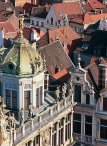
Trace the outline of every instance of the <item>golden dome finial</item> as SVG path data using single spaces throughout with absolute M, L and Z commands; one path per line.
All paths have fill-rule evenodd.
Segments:
M 20 35 L 18 36 L 23 37 L 23 32 L 24 20 L 24 16 L 20 14 L 19 17 L 19 30 L 20 28 L 19 33 Z

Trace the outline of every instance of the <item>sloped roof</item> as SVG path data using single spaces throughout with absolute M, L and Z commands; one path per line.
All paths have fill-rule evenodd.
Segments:
M 10 22 L 6 21 L 8 22 L 0 22 L 0 31 L 3 27 L 4 31 L 4 34 L 7 33 L 15 32 L 15 29 Z
M 13 8 L 13 4 L 10 2 L 0 2 L 0 11 L 7 9 L 12 9 Z
M 105 17 L 107 18 L 107 13 L 101 13 L 103 14 L 90 15 L 91 18 L 94 22 L 95 23 L 101 19 Z
M 41 54 L 43 58 L 45 55 L 47 69 L 50 75 L 53 76 L 51 75 L 55 74 L 55 71 L 56 65 L 59 69 L 60 67 L 60 70 L 66 69 L 67 71 L 69 68 L 73 68 L 74 66 L 72 62 L 66 53 L 59 41 L 55 41 L 57 42 L 54 42 L 41 48 L 40 50 L 39 48 L 39 51 Z
M 59 81 L 63 83 L 68 81 L 69 80 L 71 76 L 67 70 L 65 69 L 62 70 L 53 75 L 53 77 L 54 79 Z
M 63 3 L 53 4 L 53 6 L 57 19 L 60 20 L 62 19 L 62 15 L 61 17 L 60 12 L 63 14 L 69 15 L 78 14 L 82 14 L 82 8 L 79 3 L 80 2 L 69 2 L 67 3 Z
M 98 65 L 101 64 L 106 64 L 106 63 L 103 58 L 99 58 L 92 63 L 86 67 L 85 66 L 85 70 L 87 70 L 87 75 L 86 75 L 88 82 L 89 80 L 90 85 L 92 85 L 93 84 L 96 90 L 97 91 L 98 91 L 99 79 L 99 69 Z
M 70 43 L 74 40 L 80 39 L 82 37 L 80 35 L 73 30 L 70 26 L 65 26 L 67 27 L 62 27 L 50 30 L 48 30 L 48 32 L 43 35 L 45 36 L 41 37 L 42 38 L 38 41 L 39 45 L 39 48 L 43 46 L 53 42 L 56 41 L 56 37 L 59 38 L 60 42 L 63 44 L 65 40 L 66 43 Z
M 26 2 L 22 7 L 23 9 L 27 11 L 28 10 L 33 8 L 31 7 L 38 7 L 39 5 L 34 4 Z
M 82 51 L 84 53 L 94 55 L 95 51 L 94 52 L 95 48 L 100 48 L 100 56 L 101 56 L 105 57 L 106 55 L 106 54 L 107 38 L 106 40 L 107 36 L 107 31 L 101 30 L 98 29 L 98 28 L 100 21 L 98 21 L 98 22 L 94 24 L 84 31 L 84 37 L 81 42 L 79 46 L 77 47 L 75 51 L 77 52 L 81 52 Z M 82 49 L 83 44 L 88 44 L 88 48 L 86 49 Z
M 43 30 L 39 28 L 35 27 L 24 27 L 23 30 L 23 34 L 24 38 L 25 38 L 30 41 L 31 39 L 31 33 L 33 29 L 36 30 L 37 34 L 38 37 L 42 37 L 44 34 Z M 17 36 L 18 38 L 19 33 Z
M 0 13 L 0 22 L 4 22 L 8 20 L 13 14 L 13 12 L 2 10 Z
M 89 3 L 92 9 L 96 9 L 105 8 L 107 7 L 101 3 L 97 0 L 89 0 Z
M 94 23 L 94 21 L 93 20 L 89 14 L 85 13 L 86 14 L 80 15 L 79 16 L 72 19 L 71 18 L 71 22 L 73 22 L 81 24 L 85 24 Z

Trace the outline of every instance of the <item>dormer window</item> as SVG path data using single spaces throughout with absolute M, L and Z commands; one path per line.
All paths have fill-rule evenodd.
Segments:
M 11 71 L 13 68 L 13 64 L 9 64 L 8 66 Z
M 88 49 L 89 44 L 85 43 L 82 45 L 82 49 L 85 49 L 83 50 Z
M 75 96 L 73 97 L 75 97 L 74 101 L 80 103 L 81 103 L 81 86 L 77 85 L 75 85 Z
M 53 25 L 53 18 L 51 18 L 51 25 Z
M 90 95 L 88 94 L 86 94 L 86 104 L 90 104 Z

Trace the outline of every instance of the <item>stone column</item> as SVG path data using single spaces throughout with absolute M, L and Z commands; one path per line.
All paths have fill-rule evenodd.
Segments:
M 42 106 L 44 103 L 44 86 L 42 86 Z M 44 85 L 44 84 L 43 83 L 43 85 Z
M 23 123 L 22 128 L 22 134 L 24 137 L 25 133 L 25 125 Z
M 66 98 L 64 101 L 64 106 L 66 109 Z
M 40 133 L 40 146 L 42 146 L 42 135 Z
M 18 82 L 19 87 L 18 94 L 18 98 L 19 96 L 18 101 L 18 108 L 20 111 L 22 107 L 24 110 L 24 93 L 23 86 L 22 82 Z
M 84 125 L 85 127 L 84 122 L 84 114 L 81 114 L 81 141 L 84 141 L 84 137 L 85 133 L 84 134 L 85 130 L 84 132 Z
M 73 140 L 73 115 L 74 111 L 72 109 L 71 113 L 70 117 L 71 115 L 70 119 L 71 117 L 70 122 L 71 126 L 70 133 L 71 131 L 70 136 L 71 134 L 70 140 L 72 144 Z
M 33 142 L 34 140 L 33 138 L 30 142 L 30 146 L 33 146 Z
M 65 138 L 66 132 L 65 134 L 65 129 L 66 117 L 64 117 L 63 126 L 63 145 L 65 145 Z
M 50 146 L 52 146 L 52 128 L 54 127 L 50 127 Z
M 95 120 L 97 121 L 96 128 L 96 140 L 99 140 L 100 138 L 100 119 L 98 118 Z
M 59 121 L 57 122 L 56 131 L 57 131 L 56 134 L 56 146 L 58 146 L 59 138 Z
M 31 92 L 32 102 L 31 100 L 32 106 L 36 107 L 36 85 L 35 87 L 36 81 L 32 81 L 32 92 L 31 90 L 32 94 Z

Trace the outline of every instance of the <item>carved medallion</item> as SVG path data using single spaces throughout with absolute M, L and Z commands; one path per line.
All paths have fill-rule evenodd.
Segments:
M 50 130 L 49 129 L 45 130 L 42 134 L 42 145 L 45 146 L 50 146 Z

